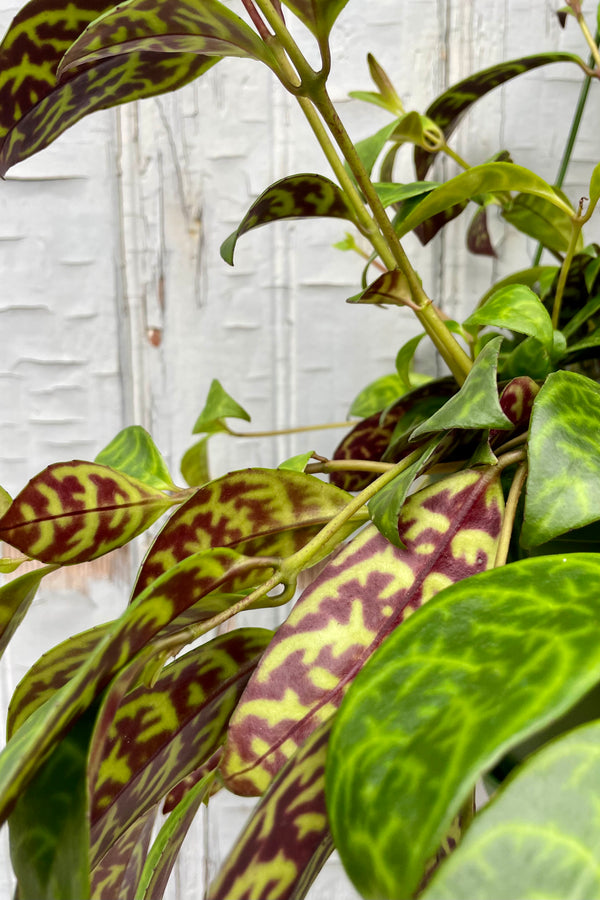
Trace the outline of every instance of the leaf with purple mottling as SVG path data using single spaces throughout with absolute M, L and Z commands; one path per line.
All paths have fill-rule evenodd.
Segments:
M 323 176 L 309 173 L 289 176 L 271 185 L 252 205 L 236 230 L 226 239 L 221 248 L 221 255 L 226 262 L 233 266 L 234 251 L 239 237 L 252 229 L 277 220 L 313 217 L 327 217 L 340 218 L 355 222 L 355 216 L 352 208 L 343 191 L 334 182 Z
M 108 467 L 89 462 L 74 461 L 53 464 L 33 478 L 17 496 L 8 510 L 0 519 L 0 538 L 31 557 L 49 564 L 73 564 L 94 559 L 128 542 L 146 529 L 162 514 L 180 500 L 171 498 L 154 488 Z
M 152 807 L 186 776 L 207 760 L 224 740 L 229 720 L 252 672 L 273 635 L 270 630 L 251 628 L 234 630 L 190 651 L 166 667 L 152 686 L 138 685 L 122 696 L 119 690 L 110 689 L 103 702 L 92 739 L 88 772 L 91 801 L 91 859 L 98 862 L 111 846 L 141 814 Z
M 336 710 L 350 682 L 387 635 L 424 602 L 447 585 L 493 566 L 502 519 L 503 499 L 497 468 L 462 471 L 409 497 L 399 517 L 399 536 L 407 549 L 395 548 L 371 525 L 342 549 L 301 596 L 285 623 L 280 628 L 251 679 L 231 721 L 221 769 L 227 787 L 239 794 L 261 794 L 271 779 L 307 736 Z
M 3 654 L 10 640 L 21 623 L 33 600 L 43 577 L 47 574 L 55 570 L 56 566 L 44 566 L 15 578 L 0 587 L 0 657 Z
M 152 545 L 142 566 L 133 593 L 134 598 L 154 580 L 174 565 L 193 553 L 216 546 L 232 548 L 246 555 L 286 557 L 297 551 L 351 501 L 349 495 L 311 475 L 287 470 L 257 469 L 232 472 L 200 488 L 169 520 Z M 366 517 L 360 517 L 340 531 L 340 541 L 355 529 Z
M 268 897 L 272 900 L 301 900 L 333 849 L 325 805 L 324 784 L 325 763 L 331 723 L 326 721 L 313 732 L 282 768 L 265 793 L 209 890 L 208 900 L 221 900 L 226 897 L 238 900 L 253 900 L 257 897 Z
M 96 900 L 134 900 L 135 894 L 149 849 L 158 808 L 158 804 L 140 816 L 112 846 L 102 859 L 91 871 L 91 896 Z

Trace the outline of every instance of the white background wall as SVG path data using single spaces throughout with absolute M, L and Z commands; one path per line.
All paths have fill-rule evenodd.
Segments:
M 13 495 L 47 463 L 70 458 L 91 459 L 127 423 L 148 427 L 175 472 L 213 376 L 251 413 L 256 429 L 342 420 L 360 387 L 392 369 L 398 346 L 419 330 L 408 311 L 345 306 L 345 299 L 357 292 L 362 262 L 330 247 L 343 236 L 344 222 L 279 223 L 242 238 L 232 270 L 219 259 L 219 244 L 237 224 L 250 203 L 269 183 L 286 174 L 312 170 L 330 174 L 295 106 L 260 64 L 227 59 L 180 93 L 87 118 L 41 154 L 16 167 L 0 185 L 0 483 Z M 407 107 L 423 110 L 448 84 L 503 59 L 559 48 L 588 54 L 573 21 L 565 33 L 558 28 L 553 0 L 350 0 L 334 31 L 333 97 L 354 139 L 361 139 L 387 122 L 385 113 L 346 98 L 350 89 L 370 89 L 365 54 L 370 49 L 391 75 Z M 480 102 L 454 139 L 456 150 L 474 164 L 502 149 L 509 148 L 515 161 L 554 180 L 582 78 L 577 68 L 559 64 L 524 76 Z M 129 554 L 121 552 L 90 566 L 49 577 L 2 664 L 0 690 L 3 704 L 29 665 L 50 645 L 94 623 L 116 616 L 126 602 L 134 564 Z M 500 219 L 491 222 L 500 259 L 474 258 L 464 251 L 465 218 L 460 218 L 424 250 L 407 238 L 428 292 L 453 318 L 463 316 L 495 277 L 529 265 L 535 244 L 506 232 Z M 240 826 L 243 804 L 232 798 L 221 802 L 192 832 L 172 893 L 179 898 L 200 898 L 206 867 L 212 874 Z M 338 439 L 330 432 L 260 441 L 216 438 L 212 455 L 213 475 L 248 465 L 274 465 L 291 454 L 314 448 L 327 455 Z M 592 166 L 598 160 L 598 85 L 594 85 L 565 189 L 574 202 L 585 194 Z M 345 898 L 353 895 L 334 865 L 315 887 L 313 897 Z M 3 32 L 18 8 L 11 0 L 0 0 L 0 27 Z M 408 151 L 401 153 L 398 180 L 414 181 Z M 0 863 L 0 897 L 10 897 L 8 862 Z M 419 358 L 431 371 L 437 363 L 425 348 Z M 598 222 L 586 234 L 599 239 Z

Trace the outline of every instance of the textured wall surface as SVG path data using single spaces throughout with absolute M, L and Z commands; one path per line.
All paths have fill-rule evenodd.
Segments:
M 392 370 L 398 346 L 419 330 L 409 311 L 344 305 L 360 284 L 361 259 L 330 249 L 343 235 L 343 224 L 330 222 L 280 224 L 248 234 L 240 241 L 233 270 L 220 261 L 219 247 L 253 200 L 270 182 L 289 173 L 315 170 L 330 174 L 298 110 L 259 63 L 225 60 L 184 91 L 86 119 L 45 152 L 16 167 L 0 185 L 0 483 L 12 494 L 50 461 L 93 457 L 123 425 L 137 423 L 149 429 L 176 473 L 213 376 L 252 414 L 253 428 L 265 429 L 343 420 L 353 397 L 365 383 Z M 561 33 L 548 0 L 379 0 L 366 4 L 351 0 L 335 28 L 332 94 L 352 136 L 359 140 L 386 123 L 385 113 L 346 97 L 351 89 L 369 89 L 366 52 L 371 49 L 390 74 L 408 108 L 421 110 L 450 83 L 500 60 L 558 47 L 588 54 L 574 25 Z M 452 144 L 471 163 L 484 161 L 499 149 L 508 148 L 516 161 L 554 180 L 581 82 L 579 69 L 559 64 L 530 74 L 485 98 L 467 118 Z M 134 562 L 132 550 L 81 570 L 50 576 L 1 665 L 0 698 L 4 707 L 14 686 L 42 651 L 68 635 L 118 614 L 126 601 Z M 534 244 L 506 231 L 500 218 L 490 223 L 500 258 L 473 258 L 464 250 L 465 219 L 460 218 L 426 248 L 406 240 L 428 291 L 453 318 L 463 315 L 496 277 L 529 265 Z M 171 886 L 173 899 L 200 898 L 205 881 L 219 865 L 249 806 L 229 796 L 198 818 Z M 249 465 L 274 465 L 286 457 L 313 448 L 326 454 L 336 445 L 334 433 L 327 431 L 269 439 L 214 439 L 212 473 Z M 565 189 L 574 203 L 585 194 L 591 168 L 598 156 L 596 90 L 578 140 Z M 312 889 L 311 898 L 345 898 L 355 896 L 334 862 Z M 414 180 L 407 150 L 402 152 L 396 169 L 399 180 Z M 8 862 L 0 860 L 0 899 L 11 896 Z M 0 26 L 3 31 L 16 11 L 15 4 L 0 0 Z M 424 347 L 418 359 L 432 371 L 435 360 Z M 593 222 L 587 237 L 599 239 L 600 227 Z

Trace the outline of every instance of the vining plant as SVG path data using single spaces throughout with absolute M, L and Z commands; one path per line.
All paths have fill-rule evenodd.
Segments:
M 18 900 L 105 898 L 160 900 L 193 817 L 220 790 L 257 798 L 255 809 L 209 888 L 208 900 L 300 900 L 335 848 L 358 892 L 365 898 L 443 900 L 555 897 L 594 900 L 599 896 L 600 700 L 600 385 L 600 247 L 583 236 L 600 198 L 600 165 L 590 165 L 587 196 L 571 198 L 501 150 L 484 164 L 470 166 L 451 145 L 461 119 L 482 96 L 534 69 L 562 62 L 580 73 L 585 91 L 598 92 L 600 12 L 586 16 L 578 0 L 559 10 L 557 26 L 580 27 L 583 53 L 546 52 L 498 63 L 450 87 L 423 112 L 408 111 L 380 62 L 368 56 L 372 88 L 353 95 L 386 111 L 389 122 L 362 142 L 352 142 L 329 96 L 330 34 L 349 0 L 239 0 L 239 10 L 215 0 L 55 0 L 31 0 L 17 13 L 0 47 L 0 174 L 41 150 L 88 113 L 180 88 L 228 56 L 253 58 L 296 99 L 333 174 L 292 173 L 264 189 L 220 248 L 225 262 L 234 265 L 236 245 L 252 229 L 286 218 L 332 217 L 347 231 L 340 247 L 366 255 L 363 278 L 351 302 L 412 309 L 422 331 L 398 349 L 396 371 L 365 387 L 351 408 L 356 420 L 330 459 L 308 452 L 273 468 L 249 468 L 209 479 L 206 460 L 212 434 L 233 431 L 230 420 L 250 417 L 215 379 L 193 429 L 199 438 L 182 459 L 183 488 L 179 487 L 148 432 L 132 423 L 92 460 L 54 461 L 12 498 L 0 488 L 0 539 L 13 549 L 0 565 L 11 577 L 0 589 L 0 648 L 5 649 L 46 575 L 63 566 L 82 565 L 128 543 L 155 524 L 155 532 L 119 618 L 70 637 L 38 659 L 16 688 L 8 710 L 6 747 L 0 754 L 0 822 L 7 822 Z M 462 323 L 447 320 L 405 252 L 403 238 L 413 232 L 426 245 L 450 222 L 462 216 L 471 253 L 495 255 L 487 219 L 491 209 L 540 248 L 531 266 L 496 282 Z M 239 612 L 288 605 L 290 612 L 277 630 L 226 623 Z M 415 374 L 412 362 L 421 339 L 430 340 L 450 374 L 438 379 Z M 399 183 L 394 176 L 397 151 L 408 144 L 414 157 L 414 181 Z M 439 156 L 451 158 L 458 174 L 434 181 Z M 302 30 L 321 60 L 309 64 L 296 39 Z M 491 802 L 476 810 L 475 785 L 485 779 Z M 157 813 L 167 816 L 156 834 Z

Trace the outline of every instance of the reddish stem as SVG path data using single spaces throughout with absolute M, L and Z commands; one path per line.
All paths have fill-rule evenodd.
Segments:
M 241 0 L 244 6 L 249 15 L 252 22 L 263 41 L 267 41 L 272 36 L 270 32 L 255 6 L 254 5 L 253 0 Z

